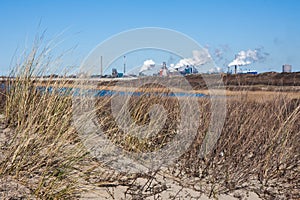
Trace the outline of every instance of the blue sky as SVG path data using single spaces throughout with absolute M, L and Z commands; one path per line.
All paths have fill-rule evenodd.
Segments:
M 0 75 L 7 74 L 12 58 L 30 46 L 36 34 L 46 29 L 46 36 L 48 40 L 63 32 L 60 37 L 63 41 L 55 52 L 63 51 L 74 48 L 73 52 L 66 56 L 65 65 L 79 65 L 84 57 L 98 44 L 109 37 L 125 30 L 144 27 L 159 27 L 171 29 L 184 33 L 194 39 L 200 44 L 209 48 L 212 54 L 217 49 L 222 49 L 222 59 L 216 63 L 225 68 L 228 63 L 232 61 L 237 53 L 243 50 L 262 48 L 264 52 L 268 54 L 265 59 L 247 67 L 261 71 L 280 71 L 283 64 L 287 63 L 293 65 L 293 71 L 300 71 L 300 1 L 296 0 L 216 0 L 164 0 L 125 0 L 121 1 L 107 0 L 43 0 L 0 0 Z M 140 60 L 130 65 L 141 65 Z

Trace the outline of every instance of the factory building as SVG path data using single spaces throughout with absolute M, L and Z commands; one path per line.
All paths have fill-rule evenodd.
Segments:
M 291 73 L 292 71 L 292 66 L 288 64 L 284 64 L 282 67 L 282 72 L 285 73 Z

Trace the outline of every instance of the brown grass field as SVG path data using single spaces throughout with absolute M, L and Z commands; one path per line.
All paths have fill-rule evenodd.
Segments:
M 61 87 L 76 87 L 76 83 L 65 79 L 40 82 L 34 78 L 27 61 L 20 73 L 15 74 L 15 79 L 8 78 L 4 81 L 9 90 L 1 89 L 1 123 L 0 132 L 1 136 L 0 177 L 0 199 L 84 199 L 92 196 L 96 199 L 194 199 L 221 198 L 247 199 L 254 195 L 260 199 L 300 199 L 300 193 L 300 73 L 285 74 L 269 73 L 258 75 L 223 75 L 223 80 L 226 91 L 226 113 L 225 122 L 216 145 L 204 158 L 198 155 L 207 133 L 211 117 L 211 102 L 209 98 L 201 98 L 197 99 L 200 116 L 198 120 L 192 122 L 198 129 L 197 134 L 188 150 L 178 158 L 173 165 L 145 173 L 126 173 L 115 170 L 107 163 L 103 163 L 93 157 L 84 146 L 72 121 L 73 103 L 71 96 L 54 93 L 42 94 L 34 89 L 37 85 Z M 148 112 L 152 105 L 159 104 L 166 110 L 167 117 L 161 129 L 154 135 L 145 139 L 132 135 L 130 130 L 126 132 L 120 129 L 116 123 L 110 106 L 111 97 L 99 97 L 94 105 L 99 127 L 113 143 L 128 152 L 151 152 L 163 147 L 174 138 L 177 132 L 180 116 L 179 102 L 189 100 L 171 97 L 142 95 L 130 99 L 128 108 L 131 117 L 136 124 L 151 127 L 151 117 Z M 186 77 L 194 90 L 189 92 L 208 94 L 208 90 L 200 75 Z M 166 88 L 155 85 L 139 88 L 132 87 L 137 80 L 131 80 L 129 85 L 133 90 L 171 92 Z M 115 88 L 116 82 L 96 82 L 96 88 L 123 90 L 122 88 Z M 155 120 L 160 121 L 162 116 L 157 115 Z M 173 81 L 177 77 L 171 77 Z

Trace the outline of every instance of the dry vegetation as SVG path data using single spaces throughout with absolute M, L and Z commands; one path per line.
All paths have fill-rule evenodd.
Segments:
M 48 67 L 43 57 L 48 49 L 43 49 L 41 53 L 37 55 L 38 49 L 34 49 L 24 61 L 14 69 L 11 76 L 16 78 L 7 77 L 6 83 L 6 91 L 4 96 L 1 97 L 5 99 L 4 113 L 6 130 L 12 129 L 6 137 L 6 141 L 2 144 L 1 149 L 0 176 L 2 181 L 9 177 L 29 189 L 26 198 L 31 196 L 42 199 L 56 199 L 67 198 L 78 194 L 77 179 L 74 175 L 73 167 L 81 160 L 85 153 L 76 136 L 75 132 L 71 125 L 72 110 L 71 106 L 72 98 L 66 95 L 60 95 L 53 93 L 48 93 L 42 94 L 35 89 L 34 85 L 33 76 L 40 72 L 38 66 L 45 64 L 43 67 Z M 1 186 L 3 191 L 1 198 L 13 198 L 15 194 L 10 194 L 18 191 L 6 191 L 6 184 Z
M 14 72 L 15 79 L 10 78 L 5 82 L 7 90 L 1 92 L 2 113 L 6 116 L 3 125 L 11 130 L 5 141 L 1 142 L 0 179 L 0 198 L 15 198 L 13 191 L 6 191 L 6 185 L 14 181 L 26 188 L 26 193 L 22 197 L 27 198 L 50 199 L 78 199 L 83 190 L 91 192 L 97 187 L 106 188 L 106 193 L 111 199 L 117 198 L 111 188 L 125 187 L 123 199 L 143 199 L 147 197 L 155 199 L 163 199 L 168 198 L 177 199 L 184 198 L 180 192 L 183 188 L 187 188 L 194 192 L 199 193 L 199 197 L 203 194 L 215 199 L 221 194 L 227 194 L 239 190 L 256 192 L 262 199 L 300 199 L 300 97 L 292 98 L 276 93 L 265 101 L 254 101 L 246 95 L 236 98 L 227 99 L 227 113 L 224 126 L 220 137 L 213 151 L 203 157 L 199 157 L 199 151 L 208 127 L 211 115 L 210 108 L 211 104 L 209 99 L 199 99 L 200 120 L 195 122 L 199 125 L 198 134 L 193 144 L 186 153 L 179 158 L 176 164 L 157 171 L 145 174 L 129 174 L 118 172 L 90 157 L 83 146 L 72 123 L 72 96 L 56 92 L 42 93 L 37 91 L 32 76 L 36 75 L 36 67 L 41 66 L 40 55 L 30 55 Z M 155 135 L 146 139 L 141 139 L 119 129 L 112 116 L 109 97 L 99 98 L 96 104 L 98 121 L 105 134 L 117 145 L 130 152 L 144 152 L 153 151 L 162 147 L 174 137 L 180 119 L 178 101 L 172 97 L 143 95 L 139 97 L 131 97 L 129 108 L 132 119 L 139 125 L 150 125 L 151 117 L 148 112 L 151 106 L 155 104 L 161 104 L 166 110 L 167 118 L 162 129 Z M 167 188 L 166 176 L 170 180 L 175 181 L 179 188 Z M 173 194 L 168 196 L 162 196 L 168 190 L 175 190 Z M 60 86 L 69 83 L 60 80 Z M 156 115 L 156 120 L 160 120 L 162 116 Z M 157 87 L 154 85 L 147 85 L 148 88 Z M 55 81 L 49 81 L 53 87 Z M 167 88 L 164 92 L 171 92 Z
M 300 100 L 286 100 L 284 97 L 271 99 L 268 102 L 260 103 L 244 100 L 240 101 L 232 100 L 228 102 L 227 110 L 227 116 L 223 130 L 214 151 L 203 159 L 197 157 L 197 151 L 205 133 L 205 128 L 199 131 L 199 137 L 197 141 L 190 151 L 181 158 L 177 169 L 181 172 L 177 176 L 181 177 L 192 176 L 196 180 L 183 183 L 192 187 L 195 185 L 201 186 L 197 190 L 213 196 L 222 193 L 226 193 L 243 188 L 246 190 L 254 191 L 261 197 L 267 199 L 298 199 L 300 196 L 299 190 L 300 186 L 299 183 L 300 161 L 299 157 L 300 141 Z M 206 123 L 202 121 L 204 127 L 207 127 Z M 203 120 L 207 119 L 204 113 Z M 204 188 L 205 183 L 210 183 Z
M 274 94 L 273 98 L 263 102 L 248 100 L 246 95 L 238 99 L 229 99 L 227 103 L 227 114 L 222 133 L 214 150 L 203 158 L 198 155 L 210 122 L 210 101 L 206 99 L 199 99 L 200 117 L 198 135 L 194 143 L 186 153 L 179 158 L 175 165 L 163 170 L 163 175 L 171 177 L 182 187 L 191 189 L 205 195 L 216 198 L 220 194 L 227 194 L 239 190 L 252 191 L 258 194 L 262 199 L 298 199 L 300 195 L 299 191 L 300 169 L 300 99 L 291 99 L 279 94 Z M 120 146 L 128 151 L 144 152 L 161 147 L 172 139 L 172 134 L 178 123 L 178 107 L 175 99 L 167 98 L 142 96 L 131 99 L 130 110 L 133 119 L 138 123 L 145 125 L 150 125 L 148 108 L 152 104 L 160 102 L 168 111 L 168 118 L 163 129 L 154 137 L 142 140 L 134 137 L 128 133 L 124 133 L 117 127 L 109 110 L 110 102 L 106 101 L 108 106 L 103 110 L 99 111 L 98 115 L 105 132 L 115 144 Z M 135 191 L 145 198 L 148 193 L 144 191 Z

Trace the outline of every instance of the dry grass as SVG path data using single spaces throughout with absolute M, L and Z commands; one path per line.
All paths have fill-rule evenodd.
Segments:
M 159 175 L 172 177 L 182 187 L 192 189 L 200 194 L 205 194 L 210 197 L 216 197 L 221 194 L 227 194 L 235 191 L 242 190 L 255 192 L 263 199 L 298 199 L 300 195 L 299 189 L 300 171 L 300 98 L 291 98 L 299 95 L 289 96 L 281 93 L 275 92 L 265 98 L 265 93 L 261 93 L 255 99 L 249 93 L 240 91 L 239 96 L 227 99 L 227 115 L 222 132 L 217 144 L 212 152 L 203 158 L 199 156 L 204 137 L 208 130 L 211 114 L 210 108 L 211 104 L 210 99 L 199 99 L 199 107 L 201 115 L 200 121 L 196 122 L 199 126 L 198 135 L 190 149 L 176 163 L 167 170 L 160 171 Z M 142 139 L 135 137 L 129 132 L 124 133 L 116 124 L 110 109 L 111 104 L 110 99 L 99 99 L 98 104 L 102 105 L 98 112 L 99 121 L 105 133 L 117 145 L 128 151 L 141 152 L 155 151 L 171 141 L 180 121 L 179 113 L 180 109 L 175 98 L 143 95 L 139 97 L 132 97 L 129 104 L 129 111 L 134 122 L 140 125 L 150 125 L 149 107 L 155 104 L 161 104 L 167 111 L 167 120 L 161 130 L 153 137 Z M 132 189 L 135 196 L 139 194 L 140 198 L 148 196 L 149 192 L 143 189 Z M 155 181 L 156 172 L 149 177 Z M 137 188 L 150 188 L 147 184 Z M 156 120 L 161 120 L 158 116 Z M 161 188 L 165 188 L 162 183 Z
M 300 173 L 300 99 L 295 99 L 291 100 L 284 97 L 279 98 L 274 96 L 274 98 L 262 103 L 245 99 L 241 100 L 229 100 L 227 107 L 227 116 L 223 130 L 220 138 L 212 153 L 203 158 L 199 158 L 197 153 L 203 140 L 203 136 L 208 125 L 207 121 L 208 117 L 205 111 L 200 123 L 203 124 L 198 137 L 193 147 L 180 160 L 179 164 L 173 174 L 181 180 L 189 177 L 188 181 L 182 184 L 193 188 L 198 185 L 197 190 L 203 192 L 212 197 L 218 194 L 231 192 L 239 189 L 243 189 L 256 192 L 261 198 L 268 199 L 278 198 L 281 199 L 298 199 L 300 196 L 299 187 Z
M 36 81 L 32 78 L 44 72 L 38 66 L 49 67 L 49 62 L 43 62 L 46 49 L 38 53 L 35 48 L 15 70 L 11 77 L 6 82 L 6 93 L 1 98 L 6 101 L 4 109 L 6 125 L 14 130 L 9 140 L 2 149 L 3 156 L 0 163 L 0 176 L 2 180 L 10 177 L 29 188 L 30 194 L 40 199 L 60 199 L 79 198 L 83 184 L 107 188 L 122 186 L 126 187 L 126 198 L 133 199 L 142 199 L 148 197 L 153 197 L 167 190 L 164 184 L 157 180 L 157 176 L 167 176 L 174 180 L 181 186 L 211 197 L 216 197 L 220 194 L 225 194 L 241 189 L 254 192 L 264 199 L 300 199 L 300 193 L 300 99 L 296 93 L 289 96 L 279 93 L 275 95 L 269 93 L 267 98 L 262 98 L 258 101 L 257 94 L 240 92 L 241 96 L 227 99 L 227 113 L 224 126 L 220 137 L 213 151 L 204 157 L 200 157 L 199 153 L 204 136 L 207 132 L 211 116 L 211 103 L 209 99 L 199 99 L 200 120 L 191 122 L 199 127 L 197 135 L 193 144 L 186 153 L 181 156 L 176 163 L 167 169 L 163 169 L 147 174 L 125 174 L 116 171 L 86 155 L 85 150 L 72 123 L 73 102 L 70 94 L 51 92 L 42 93 L 36 90 Z M 181 119 L 179 101 L 185 101 L 171 97 L 152 95 L 133 96 L 130 100 L 128 108 L 131 118 L 135 124 L 150 127 L 147 133 L 158 133 L 146 138 L 135 137 L 133 128 L 126 132 L 119 128 L 112 113 L 110 97 L 98 98 L 95 110 L 100 127 L 113 143 L 129 152 L 150 152 L 160 149 L 173 139 L 176 134 L 184 134 L 176 132 Z M 58 82 L 54 81 L 43 82 L 43 86 L 47 88 L 67 86 L 76 87 L 75 83 L 70 84 L 66 79 L 62 79 Z M 165 113 L 149 113 L 150 107 L 157 104 L 161 105 L 165 109 Z M 152 124 L 151 119 L 164 122 L 162 127 L 157 131 L 157 126 Z M 151 85 L 138 89 L 148 91 L 158 85 Z M 167 88 L 159 88 L 162 92 L 171 93 Z M 141 177 L 146 181 L 138 182 Z M 120 109 L 119 116 L 124 115 Z M 109 194 L 114 198 L 114 193 Z M 263 97 L 265 93 L 259 94 Z
M 53 199 L 70 198 L 76 196 L 79 192 L 77 179 L 74 175 L 73 167 L 81 160 L 85 153 L 80 143 L 76 137 L 76 133 L 70 124 L 72 116 L 72 97 L 65 95 L 59 95 L 54 92 L 50 93 L 42 94 L 35 89 L 33 77 L 39 75 L 45 68 L 49 67 L 49 62 L 45 62 L 44 58 L 46 49 L 42 50 L 40 54 L 37 53 L 39 49 L 34 48 L 21 64 L 16 67 L 6 82 L 6 94 L 5 108 L 6 124 L 14 130 L 8 142 L 2 148 L 3 157 L 0 163 L 0 176 L 2 180 L 6 177 L 12 177 L 20 183 L 30 189 L 31 194 L 38 198 L 45 199 Z
M 126 132 L 119 127 L 112 113 L 111 106 L 111 98 L 99 98 L 97 102 L 97 115 L 101 128 L 108 137 L 117 145 L 130 152 L 150 152 L 161 148 L 172 140 L 173 136 L 176 135 L 176 131 L 178 127 L 178 123 L 180 120 L 180 110 L 177 98 L 145 94 L 139 97 L 131 97 L 128 103 L 128 111 L 132 120 L 132 124 L 127 125 L 131 128 Z M 160 105 L 164 108 L 166 113 L 161 112 L 159 113 L 150 113 L 151 107 L 155 105 Z M 143 138 L 136 136 L 136 126 L 148 126 L 144 129 Z M 157 122 L 160 121 L 164 121 L 163 127 L 158 127 Z M 124 114 L 121 109 L 118 115 L 122 118 Z M 123 123 L 129 123 L 125 118 Z M 164 119 L 164 114 L 167 116 L 165 122 Z M 170 92 L 167 88 L 164 92 Z

